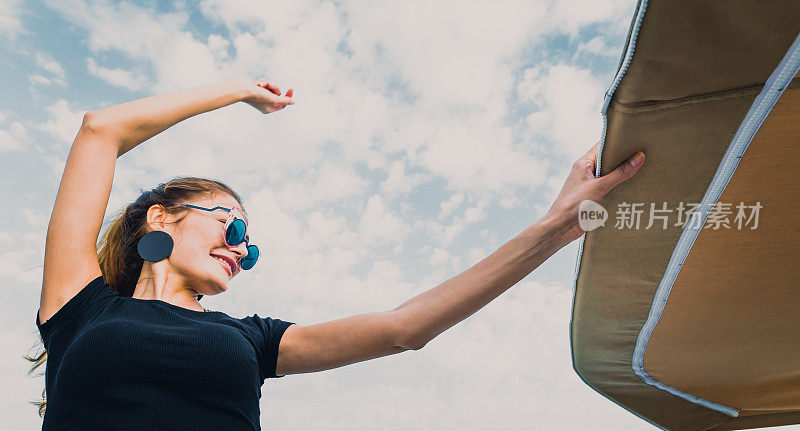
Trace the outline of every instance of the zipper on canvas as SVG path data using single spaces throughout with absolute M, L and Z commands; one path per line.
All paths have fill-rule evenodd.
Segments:
M 631 26 L 631 30 L 626 41 L 625 52 L 621 60 L 614 78 L 611 85 L 604 95 L 604 102 L 601 109 L 602 119 L 602 128 L 600 142 L 597 152 L 595 177 L 600 177 L 601 156 L 607 132 L 607 110 L 614 93 L 631 62 L 635 47 L 636 41 L 643 17 L 647 6 L 648 0 L 641 0 L 638 4 Z M 577 275 L 579 269 L 585 234 L 580 239 L 574 274 L 575 283 L 577 283 Z M 573 291 L 573 301 L 574 299 L 575 288 Z

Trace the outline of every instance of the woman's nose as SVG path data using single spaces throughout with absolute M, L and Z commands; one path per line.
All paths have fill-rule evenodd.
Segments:
M 246 242 L 243 241 L 243 242 L 235 246 L 232 246 L 228 245 L 228 248 L 238 256 L 237 260 L 241 261 L 240 260 L 247 256 L 248 253 L 247 246 Z

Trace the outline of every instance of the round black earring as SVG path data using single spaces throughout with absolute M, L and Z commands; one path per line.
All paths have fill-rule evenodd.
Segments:
M 146 234 L 139 240 L 137 248 L 139 255 L 145 260 L 152 262 L 157 262 L 167 258 L 172 252 L 174 244 L 172 237 L 168 233 L 161 231 L 151 231 Z

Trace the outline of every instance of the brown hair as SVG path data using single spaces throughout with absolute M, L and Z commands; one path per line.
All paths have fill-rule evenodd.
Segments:
M 227 185 L 216 180 L 193 177 L 176 177 L 149 190 L 143 191 L 139 197 L 116 215 L 105 231 L 97 245 L 99 263 L 104 280 L 121 296 L 132 297 L 144 263 L 137 250 L 138 242 L 147 232 L 146 213 L 152 205 L 161 205 L 167 213 L 181 216 L 173 223 L 179 224 L 188 214 L 189 209 L 177 204 L 192 201 L 221 192 L 231 195 L 244 208 L 241 197 Z M 36 358 L 25 355 L 25 359 L 34 363 L 28 374 L 30 374 L 47 360 L 47 352 L 44 348 Z M 42 401 L 31 401 L 30 403 L 38 406 L 38 413 L 41 418 L 46 410 L 46 388 L 42 393 Z M 39 339 L 43 347 L 43 341 L 40 333 Z M 197 295 L 199 300 L 203 295 Z

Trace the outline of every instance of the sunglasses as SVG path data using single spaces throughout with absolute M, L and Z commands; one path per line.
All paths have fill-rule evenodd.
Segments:
M 180 205 L 187 207 L 211 212 L 221 208 L 229 213 L 227 221 L 225 222 L 224 233 L 225 241 L 227 245 L 233 247 L 245 242 L 247 245 L 247 255 L 242 260 L 240 265 L 243 270 L 249 270 L 254 266 L 259 256 L 259 250 L 257 246 L 249 243 L 249 236 L 246 232 L 247 227 L 242 214 L 237 208 L 228 208 L 220 206 L 212 208 L 206 208 L 190 204 L 176 203 Z

